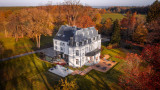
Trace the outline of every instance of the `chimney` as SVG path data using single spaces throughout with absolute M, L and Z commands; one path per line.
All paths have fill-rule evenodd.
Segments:
M 73 37 L 70 37 L 70 45 L 73 46 Z

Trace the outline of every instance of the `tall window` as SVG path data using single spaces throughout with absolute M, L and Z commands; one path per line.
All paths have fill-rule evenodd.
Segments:
M 79 50 L 76 50 L 76 56 L 79 56 Z
M 76 59 L 76 64 L 79 65 L 79 59 Z
M 85 52 L 88 52 L 88 48 L 87 46 Z
M 55 41 L 55 44 L 57 44 L 57 41 Z
M 56 51 L 57 50 L 57 46 L 55 46 Z
M 60 43 L 61 47 L 63 44 L 61 41 Z
M 61 51 L 63 51 L 63 48 L 61 46 Z

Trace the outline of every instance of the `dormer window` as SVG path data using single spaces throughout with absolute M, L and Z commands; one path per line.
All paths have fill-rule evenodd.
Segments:
M 86 44 L 88 44 L 88 40 L 86 40 Z
M 82 45 L 84 45 L 84 41 L 82 41 Z
M 79 42 L 76 42 L 76 46 L 79 46 Z
M 61 34 L 56 34 L 59 36 L 61 36 Z

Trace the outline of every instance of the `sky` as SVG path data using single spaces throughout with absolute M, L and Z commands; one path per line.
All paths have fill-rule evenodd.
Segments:
M 144 6 L 152 4 L 155 0 L 80 0 L 80 1 L 83 5 L 98 6 Z M 58 3 L 65 1 L 63 0 L 0 0 L 0 6 L 35 6 L 46 5 L 48 3 L 52 3 L 54 5 Z

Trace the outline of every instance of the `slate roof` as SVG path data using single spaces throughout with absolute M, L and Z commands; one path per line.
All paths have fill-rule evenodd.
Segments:
M 102 50 L 100 49 L 96 49 L 90 52 L 85 54 L 85 56 L 94 56 L 100 52 Z
M 70 39 L 70 37 L 73 37 L 74 42 L 80 42 L 94 37 L 98 35 L 98 31 L 93 27 L 85 28 L 81 28 L 73 27 L 65 25 L 62 25 L 59 30 L 55 37 L 53 38 L 56 39 L 68 42 Z

